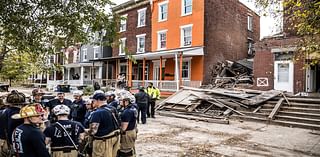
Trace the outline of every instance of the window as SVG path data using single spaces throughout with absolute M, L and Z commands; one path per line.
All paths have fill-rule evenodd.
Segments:
M 142 27 L 146 25 L 146 8 L 144 8 L 139 10 L 138 11 L 138 23 L 137 27 Z
M 192 14 L 192 0 L 182 0 L 182 16 L 188 15 Z
M 126 15 L 122 15 L 121 17 L 120 24 L 120 32 L 126 31 L 127 15 L 126 13 Z
M 248 18 L 248 29 L 249 31 L 253 31 L 253 26 L 252 21 L 253 23 L 253 17 L 249 15 Z
M 181 47 L 185 47 L 193 45 L 192 44 L 192 23 L 191 25 L 187 25 L 179 27 L 181 28 Z
M 121 38 L 120 40 L 119 51 L 119 55 L 125 55 L 126 42 L 126 38 Z
M 161 30 L 163 31 L 158 31 L 158 47 L 157 45 L 158 49 L 159 50 L 166 49 L 167 34 L 167 30 Z
M 99 57 L 99 51 L 100 47 L 99 46 L 95 46 L 94 49 L 94 59 L 100 58 Z
M 158 4 L 159 8 L 158 6 L 158 20 L 159 22 L 167 20 L 168 12 L 168 1 L 164 1 L 164 2 Z
M 141 53 L 145 52 L 145 38 L 146 34 L 143 34 L 135 36 L 137 37 L 137 53 Z
M 186 61 L 183 61 L 182 64 L 182 79 L 188 80 L 189 78 L 190 80 L 190 60 Z
M 88 57 L 87 59 L 87 49 L 83 49 L 82 52 L 83 50 L 83 61 L 87 61 Z
M 126 76 L 127 70 L 127 64 L 125 63 L 120 63 L 119 68 L 120 70 L 120 74 L 125 74 Z

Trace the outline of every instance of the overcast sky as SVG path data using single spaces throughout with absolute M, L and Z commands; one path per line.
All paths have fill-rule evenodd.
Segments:
M 275 20 L 271 17 L 267 17 L 261 16 L 260 19 L 260 34 L 261 38 L 265 36 L 268 36 L 273 34 L 278 33 L 275 24 L 276 23 Z M 240 0 L 240 2 L 244 3 L 246 5 L 250 8 L 254 10 L 255 10 L 254 4 L 254 0 Z M 113 2 L 117 4 L 119 4 L 129 1 L 127 0 L 110 0 Z

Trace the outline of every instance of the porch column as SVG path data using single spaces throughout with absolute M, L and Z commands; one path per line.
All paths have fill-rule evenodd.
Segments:
M 101 79 L 102 79 L 102 66 L 99 66 L 98 71 L 99 75 L 98 73 L 98 78 Z
M 132 61 L 130 60 L 128 60 L 128 86 L 131 87 L 132 87 Z
M 80 85 L 83 85 L 84 77 L 84 68 L 85 67 L 81 66 L 80 75 Z
M 179 78 L 178 63 L 178 57 L 176 52 L 175 55 L 175 74 L 176 88 L 177 92 L 179 89 Z
M 179 75 L 179 87 L 182 86 L 182 68 L 183 58 L 183 54 L 181 51 L 180 58 L 180 62 Z
M 115 77 L 116 81 L 115 88 L 118 88 L 117 85 L 118 78 L 119 72 L 118 73 L 119 67 L 118 69 L 119 65 L 120 59 L 117 59 L 116 61 L 115 72 L 116 76 Z
M 106 80 L 110 79 L 109 78 L 109 73 L 108 75 L 109 69 L 108 71 L 109 67 L 109 61 L 107 61 L 106 64 Z
M 143 58 L 143 65 L 142 70 L 143 68 L 142 73 L 143 73 L 142 80 L 142 86 L 145 86 L 145 66 L 146 60 L 147 59 Z
M 67 79 L 69 84 L 70 76 L 70 68 L 68 68 L 67 71 L 68 75 L 67 73 Z
M 160 60 L 159 71 L 159 83 L 158 87 L 161 88 L 162 86 L 161 82 L 162 78 L 162 56 L 160 56 Z

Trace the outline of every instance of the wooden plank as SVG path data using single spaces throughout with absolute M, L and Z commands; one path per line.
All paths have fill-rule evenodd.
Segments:
M 312 98 L 298 97 L 289 97 L 288 100 L 297 102 L 301 102 L 314 103 L 320 103 L 320 98 Z
M 238 111 L 237 111 L 230 107 L 226 105 L 215 99 L 214 100 L 214 101 L 221 105 L 222 105 L 227 108 L 231 110 L 236 113 L 240 114 L 241 115 L 246 115 L 242 113 Z M 209 101 L 207 102 L 213 103 L 215 102 Z
M 277 103 L 268 117 L 270 119 L 274 119 L 275 116 L 280 109 L 281 107 L 282 102 L 283 104 L 284 98 L 281 98 Z
M 235 100 L 231 99 L 229 100 L 239 105 L 240 106 L 248 109 L 249 107 Z
M 245 92 L 231 90 L 219 88 L 211 89 L 206 89 L 194 88 L 190 87 L 182 86 L 184 90 L 185 89 L 191 90 L 193 91 L 208 92 L 214 94 L 227 96 L 241 99 L 248 99 L 246 98 L 253 96 L 250 94 L 243 93 Z
M 203 111 L 202 112 L 202 113 L 206 113 L 209 109 L 213 107 L 215 104 L 211 104 L 210 106 Z
M 213 99 L 204 98 L 198 94 L 192 91 L 190 91 L 191 94 L 197 96 L 201 99 L 206 101 L 217 106 L 221 108 L 222 108 L 225 106 L 217 103 L 211 102 L 213 101 L 210 102 L 210 100 L 211 100 Z
M 224 116 L 225 114 L 225 116 L 230 114 L 232 111 L 233 110 L 227 109 L 223 114 Z
M 164 100 L 158 104 L 157 105 L 156 109 L 154 110 L 157 110 L 161 108 L 162 108 L 162 106 L 166 104 L 168 100 L 173 99 L 171 98 L 176 97 L 174 96 L 182 92 L 184 90 L 180 90 L 176 92 Z
M 291 106 L 291 104 L 285 94 L 283 92 L 281 93 L 284 98 L 289 106 Z
M 203 118 L 190 115 L 184 115 L 178 114 L 167 112 L 158 112 L 160 115 L 165 116 L 180 118 L 189 119 L 187 120 L 192 120 L 203 121 L 213 123 L 225 124 L 229 124 L 229 121 L 224 119 L 219 119 L 207 118 Z
M 248 105 L 257 105 L 273 98 L 279 95 L 280 93 L 281 95 L 281 92 L 276 90 L 270 90 L 268 91 L 267 91 L 261 94 L 251 98 L 247 100 L 242 100 L 241 103 Z
M 263 106 L 260 106 L 256 108 L 252 113 L 255 113 L 259 111 L 262 107 Z

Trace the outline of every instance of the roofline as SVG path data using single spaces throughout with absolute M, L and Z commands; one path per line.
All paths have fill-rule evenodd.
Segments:
M 238 3 L 241 3 L 239 4 L 251 11 L 255 14 L 260 17 L 260 15 L 255 11 L 250 8 L 243 3 L 239 1 L 241 0 L 238 0 Z
M 118 14 L 124 12 L 138 7 L 141 6 L 151 3 L 150 2 L 149 0 L 131 0 L 129 1 L 128 1 L 119 5 L 115 6 L 116 7 L 111 8 L 112 11 Z

